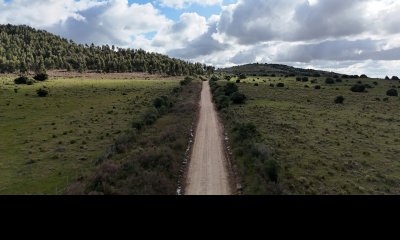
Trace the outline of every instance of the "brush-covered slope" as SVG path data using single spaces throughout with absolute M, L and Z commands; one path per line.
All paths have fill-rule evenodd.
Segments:
M 229 68 L 218 69 L 217 72 L 225 73 L 230 74 L 243 74 L 247 75 L 268 76 L 274 75 L 278 76 L 282 75 L 297 76 L 321 77 L 332 77 L 336 75 L 342 75 L 337 73 L 310 69 L 304 69 L 278 64 L 260 64 L 256 63 L 254 64 L 249 64 L 238 66 L 236 66 Z

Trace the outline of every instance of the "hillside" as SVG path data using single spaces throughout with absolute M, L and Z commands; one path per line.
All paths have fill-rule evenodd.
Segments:
M 257 63 L 253 64 L 249 64 L 227 68 L 218 69 L 217 72 L 232 74 L 243 74 L 247 75 L 268 76 L 274 75 L 278 76 L 281 75 L 298 76 L 321 77 L 332 77 L 335 75 L 343 75 L 338 73 L 309 69 L 305 69 L 297 68 L 289 66 L 277 64 L 260 64 Z
M 143 72 L 164 74 L 171 75 L 185 75 L 202 74 L 206 71 L 213 71 L 213 67 L 208 67 L 199 63 L 195 64 L 180 60 L 156 53 L 150 53 L 140 49 L 124 49 L 106 45 L 104 46 L 86 45 L 78 44 L 45 31 L 39 30 L 26 26 L 17 26 L 9 25 L 0 25 L 0 73 L 26 72 L 27 70 L 34 71 L 44 66 L 48 70 L 63 69 L 83 72 L 88 70 L 102 72 Z

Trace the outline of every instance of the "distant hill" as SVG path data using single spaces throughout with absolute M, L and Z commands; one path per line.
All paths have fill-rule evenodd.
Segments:
M 297 68 L 285 65 L 275 64 L 260 64 L 257 63 L 253 64 L 249 64 L 227 68 L 218 69 L 216 72 L 239 75 L 238 74 L 252 75 L 263 76 L 270 76 L 274 75 L 279 76 L 283 75 L 284 76 L 297 76 L 320 77 L 318 76 L 325 77 L 332 77 L 336 75 L 340 76 L 344 75 L 337 73 L 324 71 L 309 69 L 305 69 Z
M 202 74 L 208 71 L 213 71 L 213 67 L 204 65 L 199 63 L 191 63 L 160 54 L 147 52 L 141 49 L 124 49 L 106 45 L 102 46 L 89 45 L 78 44 L 45 31 L 39 30 L 26 26 L 17 26 L 9 25 L 0 25 L 0 73 L 8 73 L 34 71 L 39 69 L 54 70 L 63 69 L 83 72 L 89 70 L 101 72 L 143 72 L 164 74 L 171 75 L 185 75 Z

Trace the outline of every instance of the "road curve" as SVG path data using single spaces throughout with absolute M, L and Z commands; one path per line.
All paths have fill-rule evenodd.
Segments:
M 208 82 L 203 82 L 203 87 L 201 95 L 199 119 L 198 123 L 190 162 L 186 180 L 186 184 L 185 195 L 228 195 L 232 194 L 227 161 L 225 154 L 223 140 L 223 132 L 216 111 L 212 102 L 210 86 Z

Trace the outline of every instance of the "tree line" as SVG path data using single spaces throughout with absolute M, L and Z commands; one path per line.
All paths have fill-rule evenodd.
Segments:
M 9 25 L 0 25 L 0 73 L 13 73 L 18 72 L 23 74 L 29 71 L 42 72 L 46 70 L 64 69 L 70 71 L 75 71 L 84 72 L 89 70 L 93 71 L 109 73 L 116 72 L 147 72 L 151 74 L 158 74 L 179 76 L 182 75 L 197 75 L 214 72 L 215 68 L 199 63 L 193 63 L 169 57 L 161 54 L 148 52 L 141 49 L 125 49 L 107 45 L 99 46 L 84 44 L 78 44 L 70 40 L 54 35 L 42 30 L 37 30 L 26 25 L 16 26 L 8 24 Z

